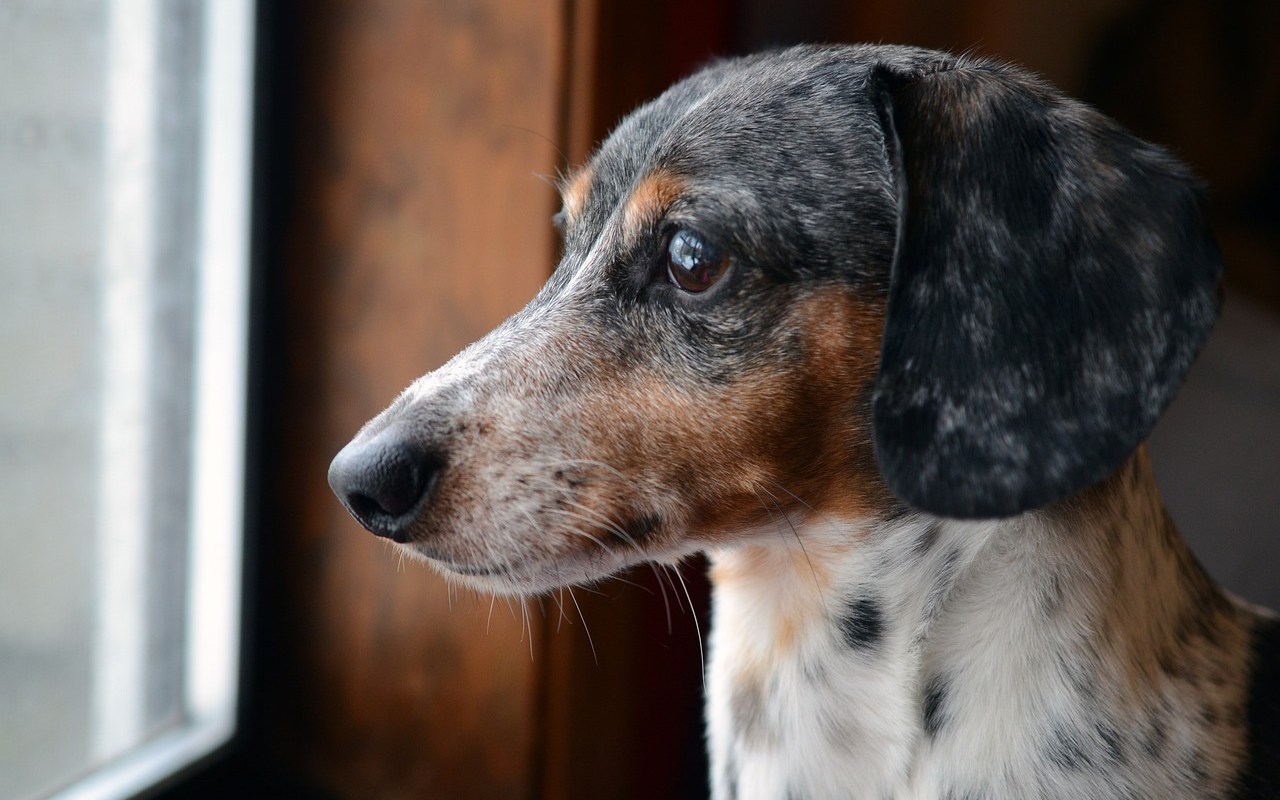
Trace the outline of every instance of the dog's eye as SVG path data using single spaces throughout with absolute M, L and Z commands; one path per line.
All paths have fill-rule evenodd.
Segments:
M 724 275 L 730 263 L 728 256 L 694 232 L 686 229 L 679 229 L 671 237 L 668 245 L 667 268 L 669 279 L 675 284 L 686 291 L 695 293 L 706 291 Z

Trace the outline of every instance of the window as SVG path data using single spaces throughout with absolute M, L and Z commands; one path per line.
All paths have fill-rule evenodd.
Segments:
M 8 0 L 0 12 L 0 268 L 0 588 L 0 797 L 116 797 L 141 789 L 224 743 L 233 732 L 237 682 L 247 308 L 249 140 L 253 21 L 251 0 Z

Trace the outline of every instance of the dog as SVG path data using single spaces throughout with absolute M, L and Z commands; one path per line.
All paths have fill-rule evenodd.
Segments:
M 805 46 L 710 64 L 624 119 L 584 166 L 562 181 L 563 260 L 529 305 L 444 366 L 414 382 L 334 458 L 330 486 L 362 525 L 473 588 L 519 595 L 598 580 L 633 564 L 709 554 L 714 595 L 706 712 L 714 798 L 935 798 L 939 799 L 1280 798 L 1280 621 L 1219 591 L 1190 554 L 1162 506 L 1143 443 L 1211 331 L 1220 305 L 1221 264 L 1196 178 L 1167 153 L 1017 68 L 988 60 L 897 46 Z

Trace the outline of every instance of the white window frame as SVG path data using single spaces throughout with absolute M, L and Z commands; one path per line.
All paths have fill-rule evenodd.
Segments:
M 255 15 L 254 0 L 205 0 L 203 90 L 201 113 L 201 149 L 190 536 L 186 606 L 184 723 L 157 737 L 131 747 L 140 737 L 146 614 L 135 588 L 145 565 L 145 528 L 141 516 L 147 486 L 142 466 L 116 462 L 103 476 L 103 535 L 113 543 L 103 559 L 95 662 L 96 682 L 91 751 L 102 765 L 55 795 L 58 800 L 93 800 L 128 797 L 151 788 L 226 744 L 235 732 L 239 685 L 249 305 L 250 214 Z M 154 118 L 158 0 L 108 0 L 107 127 L 106 270 L 122 279 L 106 298 L 105 317 L 131 314 L 144 300 L 152 264 L 147 192 L 157 143 L 144 122 Z M 103 458 L 139 451 L 137 438 L 146 434 L 135 383 L 124 380 L 105 386 Z M 125 334 L 103 343 L 108 356 L 126 377 L 147 378 L 145 334 Z

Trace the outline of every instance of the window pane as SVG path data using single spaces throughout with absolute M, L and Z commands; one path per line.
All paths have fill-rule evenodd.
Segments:
M 210 491 L 219 492 L 231 515 L 213 514 L 223 541 L 238 538 L 236 469 L 243 390 L 243 245 L 247 175 L 248 3 L 193 0 L 9 0 L 0 5 L 0 361 L 0 707 L 0 797 L 39 797 L 92 771 L 199 727 L 210 713 L 229 714 L 234 679 L 207 675 L 234 663 L 234 641 L 198 637 L 192 616 L 215 614 L 214 631 L 226 633 L 235 608 L 232 543 L 208 550 Z M 211 368 L 236 373 L 221 389 L 210 389 Z M 197 554 L 219 570 L 213 582 Z

